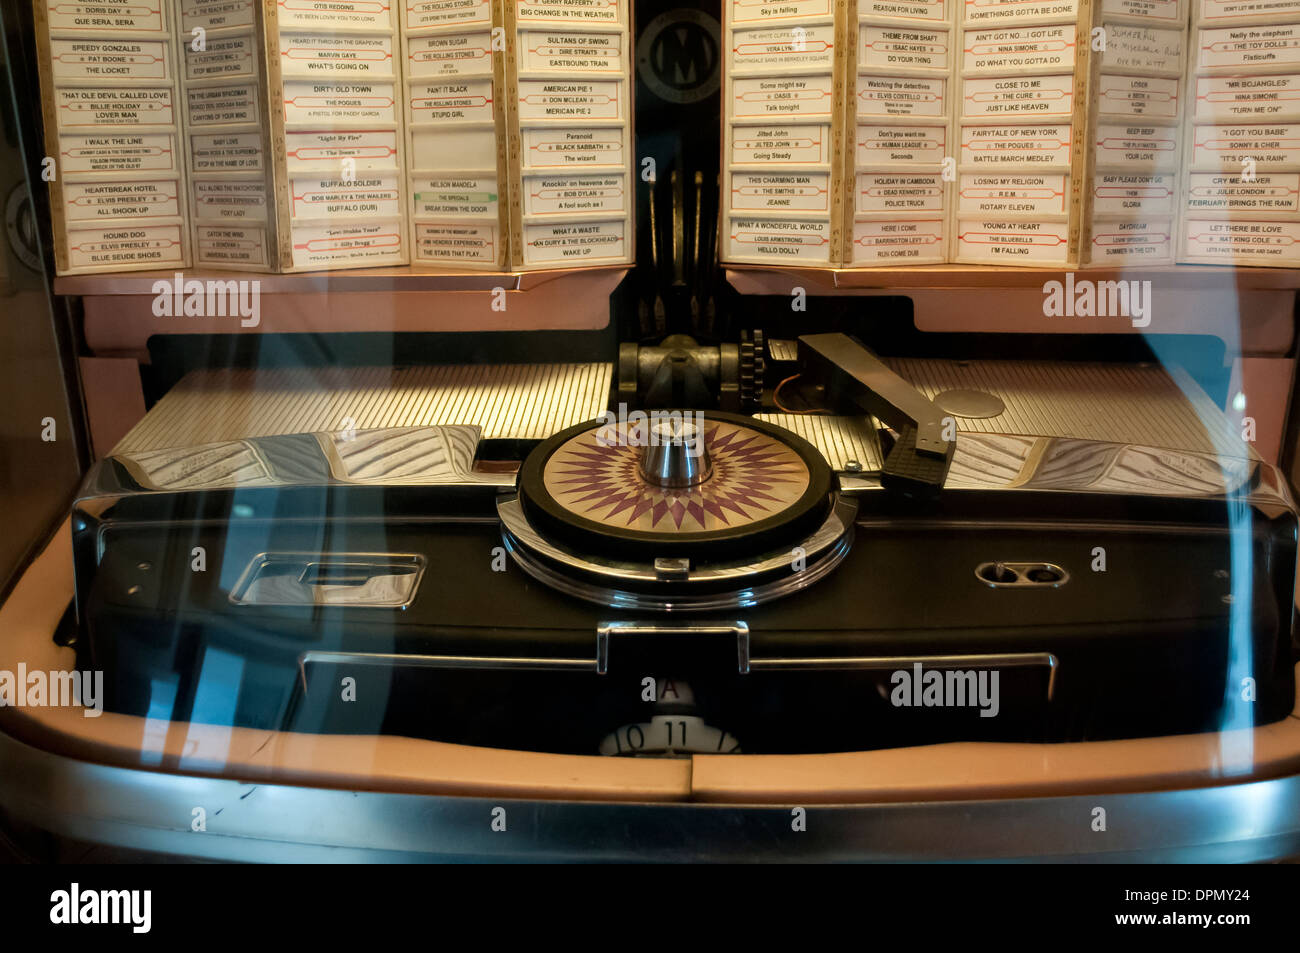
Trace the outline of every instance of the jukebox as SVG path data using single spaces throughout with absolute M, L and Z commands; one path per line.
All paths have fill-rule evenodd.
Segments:
M 875 860 L 1278 860 L 1300 856 L 1295 361 L 1300 261 L 1300 67 L 1251 51 L 1300 30 L 1300 3 L 1252 4 L 827 0 L 521 0 L 301 3 L 5 1 L 8 201 L 4 481 L 14 499 L 0 608 L 0 817 L 11 852 L 56 860 L 92 844 L 116 859 Z

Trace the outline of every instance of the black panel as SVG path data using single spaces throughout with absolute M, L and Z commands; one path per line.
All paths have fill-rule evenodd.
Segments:
M 451 671 L 407 666 L 311 665 L 306 694 L 300 660 L 306 652 L 595 659 L 597 625 L 611 620 L 690 624 L 694 617 L 652 615 L 587 604 L 555 593 L 503 559 L 489 498 L 465 501 L 481 514 L 476 520 L 402 518 L 393 512 L 467 512 L 445 501 L 427 509 L 418 497 L 357 492 L 316 497 L 317 520 L 291 518 L 312 508 L 308 496 L 251 509 L 240 519 L 118 525 L 104 534 L 104 559 L 83 593 L 88 622 L 82 661 L 108 672 L 110 708 L 143 715 L 174 690 L 176 718 L 190 718 L 192 705 L 237 661 L 233 719 L 247 727 L 354 733 L 387 732 L 453 742 L 590 754 L 606 732 L 649 716 L 636 685 L 647 674 L 691 683 L 702 718 L 740 738 L 746 752 L 826 751 L 974 738 L 1032 741 L 1082 740 L 1200 731 L 1285 718 L 1294 703 L 1291 590 L 1295 569 L 1295 521 L 1216 503 L 1040 493 L 947 493 L 939 511 L 905 513 L 879 493 L 864 498 L 853 551 L 840 569 L 808 590 L 759 608 L 705 614 L 699 621 L 747 623 L 754 671 L 738 674 L 734 636 L 681 634 L 611 643 L 609 675 L 586 672 Z M 422 553 L 429 567 L 408 610 L 233 605 L 228 595 L 249 562 L 262 553 Z M 997 717 L 980 717 L 978 707 L 916 708 L 892 703 L 891 671 L 767 672 L 762 660 L 881 656 L 908 658 L 992 653 L 1051 653 L 1058 662 L 1050 702 L 1046 666 L 964 665 L 1001 678 Z M 1065 585 L 1024 590 L 991 588 L 975 576 L 976 565 L 997 560 L 1051 562 L 1069 573 Z M 208 552 L 207 572 L 190 571 L 194 545 Z M 356 680 L 356 702 L 339 697 L 343 672 Z M 1255 679 L 1255 702 L 1236 704 L 1246 676 Z

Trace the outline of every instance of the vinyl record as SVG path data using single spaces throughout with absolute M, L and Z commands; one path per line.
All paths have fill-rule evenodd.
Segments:
M 670 490 L 650 483 L 638 472 L 646 428 L 595 421 L 564 430 L 538 446 L 522 464 L 518 486 L 524 513 L 536 531 L 581 552 L 620 555 L 641 560 L 658 557 L 689 557 L 697 560 L 757 556 L 783 545 L 795 545 L 822 524 L 830 510 L 833 478 L 829 467 L 815 447 L 788 431 L 739 415 L 708 411 L 702 415 L 704 440 L 713 467 L 709 477 L 695 486 Z M 696 420 L 695 412 L 684 412 L 685 419 Z

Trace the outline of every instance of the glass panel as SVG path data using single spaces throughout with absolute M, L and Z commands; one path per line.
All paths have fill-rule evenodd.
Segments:
M 76 353 L 69 345 L 64 306 L 50 295 L 39 221 L 48 212 L 43 183 L 38 182 L 37 202 L 33 198 L 24 151 L 24 142 L 35 134 L 30 125 L 21 125 L 15 106 L 21 76 L 12 85 L 7 62 L 4 96 L 0 96 L 4 136 L 0 146 L 0 197 L 4 202 L 5 232 L 0 242 L 0 294 L 4 302 L 4 316 L 0 323 L 0 404 L 6 409 L 0 416 L 0 496 L 6 504 L 6 531 L 0 535 L 0 589 L 6 589 L 15 573 L 24 566 L 64 516 L 81 474 L 80 409 L 73 416 L 69 394 L 76 394 Z
M 0 729 L 56 757 L 69 778 L 84 760 L 151 772 L 162 798 L 181 774 L 284 785 L 286 805 L 313 789 L 554 800 L 877 805 L 903 795 L 922 805 L 1224 785 L 1273 777 L 1300 757 L 1295 681 L 1294 328 L 1300 276 L 1300 68 L 1287 61 L 1300 14 L 1280 3 L 958 3 L 953 0 L 741 0 L 680 8 L 621 0 L 37 3 L 5 7 L 11 61 L 9 291 L 1 484 L 13 506 L 12 566 L 72 514 L 0 612 Z M 1105 851 L 1203 846 L 1204 827 L 1146 824 Z M 21 663 L 48 687 L 7 697 L 2 674 Z M 1258 833 L 1249 850 L 1262 860 L 1288 852 Z M 69 505 L 80 446 L 94 460 Z M 385 835 L 355 818 L 362 851 Z M 26 169 L 45 176 L 25 214 Z

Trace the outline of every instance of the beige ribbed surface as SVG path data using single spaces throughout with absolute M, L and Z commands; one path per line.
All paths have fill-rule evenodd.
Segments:
M 756 414 L 755 419 L 788 429 L 816 447 L 834 470 L 844 470 L 848 461 L 858 461 L 866 471 L 879 470 L 882 464 L 875 429 L 868 429 L 869 418 L 859 417 L 782 414 Z
M 931 399 L 943 391 L 966 388 L 996 395 L 1007 405 L 1003 414 L 989 418 L 957 418 L 958 431 L 1080 438 L 1164 448 L 1247 456 L 1250 451 L 1222 412 L 1187 374 L 1146 365 L 1112 365 L 1057 362 L 980 361 L 964 362 L 923 359 L 889 359 L 886 363 Z
M 542 439 L 566 427 L 601 416 L 608 405 L 612 364 L 458 365 L 416 368 L 352 368 L 195 371 L 173 388 L 119 444 L 115 452 L 138 452 L 281 434 L 453 424 L 479 425 L 485 438 Z M 987 419 L 958 418 L 958 431 L 1078 438 L 1195 451 L 1247 455 L 1244 445 L 1220 409 L 1186 375 L 1152 366 L 988 361 L 962 362 L 920 359 L 891 359 L 887 363 L 931 398 L 948 389 L 982 390 L 1000 397 L 1008 408 L 1001 415 Z M 864 418 L 763 413 L 758 419 L 783 426 L 817 446 L 836 470 L 855 458 L 869 471 L 880 468 L 878 445 Z
M 612 364 L 595 363 L 543 365 L 457 365 L 411 368 L 298 368 L 267 370 L 209 370 L 192 372 L 167 394 L 118 444 L 114 452 L 136 452 L 272 435 L 451 424 L 479 425 L 485 438 L 542 439 L 562 429 L 600 416 L 608 405 Z

